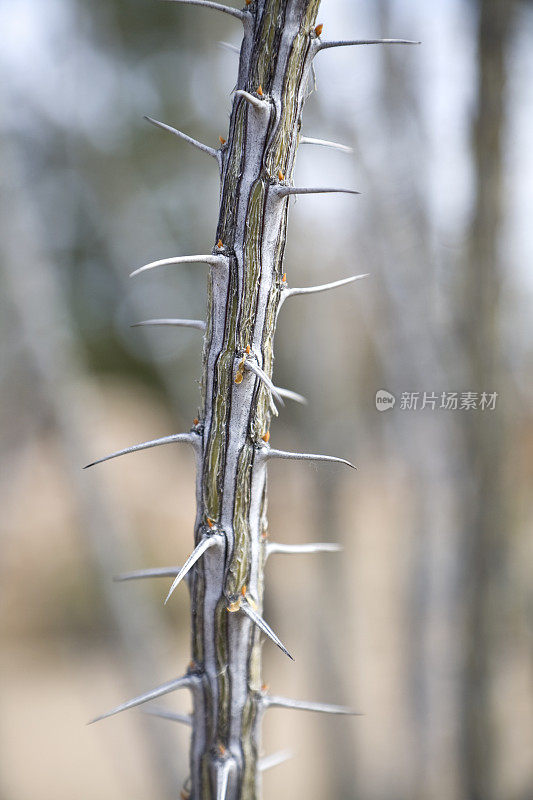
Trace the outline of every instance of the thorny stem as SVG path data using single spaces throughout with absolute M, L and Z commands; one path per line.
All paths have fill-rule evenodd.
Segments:
M 345 714 L 354 712 L 341 707 L 267 696 L 261 681 L 260 639 L 263 633 L 292 658 L 262 614 L 264 568 L 268 553 L 314 552 L 339 549 L 337 545 L 320 543 L 305 546 L 267 545 L 266 472 L 270 458 L 338 462 L 351 466 L 345 459 L 273 449 L 269 443 L 273 396 L 305 400 L 300 395 L 276 388 L 272 382 L 274 333 L 279 309 L 287 296 L 325 291 L 358 280 L 358 276 L 303 289 L 288 289 L 282 267 L 290 195 L 332 191 L 357 193 L 350 189 L 293 188 L 292 176 L 313 57 L 324 48 L 379 41 L 359 40 L 326 43 L 319 39 L 323 26 L 314 27 L 320 0 L 247 0 L 243 12 L 208 0 L 172 0 L 194 6 L 216 9 L 243 21 L 244 34 L 228 134 L 217 151 L 166 125 L 149 120 L 218 159 L 221 176 L 220 212 L 212 254 L 163 259 L 135 270 L 134 275 L 159 266 L 201 262 L 209 266 L 207 321 L 172 319 L 147 320 L 137 324 L 185 326 L 205 329 L 202 380 L 202 404 L 190 432 L 165 437 L 123 449 L 93 463 L 168 443 L 189 442 L 195 450 L 197 462 L 195 548 L 184 566 L 147 569 L 118 576 L 119 580 L 169 576 L 175 578 L 167 599 L 183 577 L 191 590 L 192 660 L 185 675 L 148 691 L 97 718 L 108 717 L 183 687 L 190 689 L 194 705 L 191 717 L 160 711 L 156 713 L 192 725 L 190 773 L 181 796 L 189 800 L 259 800 L 260 775 L 266 764 L 261 758 L 260 726 L 263 713 L 269 706 Z M 323 140 L 307 139 L 308 143 L 343 147 Z
M 201 674 L 202 701 L 194 707 L 191 758 L 191 799 L 215 798 L 220 775 L 227 776 L 226 800 L 254 800 L 260 796 L 260 689 L 260 629 L 253 618 L 261 620 L 266 526 L 266 459 L 258 457 L 270 424 L 271 389 L 256 372 L 243 368 L 251 363 L 246 351 L 250 349 L 261 370 L 272 380 L 274 324 L 282 297 L 282 269 L 288 200 L 278 194 L 279 185 L 291 181 L 315 40 L 314 23 L 320 0 L 258 0 L 249 6 L 254 22 L 245 32 L 227 142 L 223 150 L 221 206 L 215 241 L 222 242 L 230 263 L 228 272 L 210 270 L 207 324 L 203 359 L 202 462 L 197 485 L 198 512 L 195 535 L 197 544 L 206 531 L 207 517 L 225 538 L 225 548 L 209 548 L 198 563 L 191 584 L 193 658 Z M 232 604 L 246 613 L 231 613 Z

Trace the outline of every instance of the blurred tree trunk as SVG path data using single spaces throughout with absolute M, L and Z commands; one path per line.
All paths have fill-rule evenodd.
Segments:
M 432 800 L 462 800 L 459 762 L 459 666 L 462 640 L 456 624 L 461 612 L 457 589 L 460 579 L 458 564 L 461 547 L 456 500 L 458 426 L 454 417 L 440 410 L 421 409 L 423 394 L 452 383 L 454 342 L 446 333 L 446 317 L 435 302 L 440 288 L 437 260 L 431 246 L 435 223 L 428 206 L 426 132 L 416 90 L 416 73 L 395 49 L 382 50 L 382 113 L 388 132 L 391 168 L 381 186 L 381 207 L 376 209 L 375 231 L 386 230 L 379 280 L 388 335 L 380 343 L 381 364 L 387 387 L 398 393 L 399 388 L 420 393 L 419 410 L 384 418 L 397 459 L 408 467 L 412 508 L 408 587 L 406 600 L 409 629 L 405 634 L 407 676 L 405 690 L 414 736 L 411 788 L 404 789 L 404 795 Z M 392 35 L 393 5 L 387 0 L 376 4 L 380 33 Z
M 462 752 L 465 787 L 464 797 L 470 800 L 485 800 L 495 796 L 495 759 L 494 726 L 491 711 L 491 660 L 494 656 L 502 610 L 498 602 L 497 587 L 504 568 L 505 526 L 503 501 L 502 470 L 504 455 L 503 432 L 505 398 L 499 396 L 495 412 L 461 412 L 464 431 L 465 459 L 469 478 L 462 495 L 465 542 L 464 581 L 466 608 L 466 645 L 463 682 Z M 472 124 L 472 156 L 474 171 L 474 209 L 467 241 L 467 256 L 460 296 L 462 348 L 465 361 L 465 390 L 495 392 L 502 386 L 501 332 L 499 327 L 501 286 L 504 260 L 500 251 L 503 210 L 503 139 L 504 135 L 506 59 L 514 7 L 512 0 L 479 0 L 477 109 Z
M 77 338 L 56 266 L 48 257 L 39 211 L 33 200 L 27 153 L 7 134 L 0 153 L 0 160 L 6 191 L 0 204 L 3 221 L 0 248 L 3 264 L 3 301 L 13 309 L 16 329 L 12 340 L 21 343 L 21 362 L 26 355 L 29 363 L 25 373 L 32 384 L 24 390 L 34 416 L 43 415 L 53 429 L 63 456 L 78 517 L 87 559 L 98 583 L 99 597 L 126 682 L 131 683 L 135 692 L 151 681 L 156 669 L 151 656 L 156 642 L 164 640 L 157 618 L 146 605 L 111 584 L 111 575 L 125 563 L 136 563 L 135 544 L 125 530 L 123 516 L 96 474 L 83 473 L 81 467 L 90 460 L 89 442 L 92 431 L 91 396 L 79 386 L 86 373 L 84 352 Z M 163 729 L 146 717 L 139 715 L 135 720 L 145 744 L 153 771 L 154 782 L 162 798 L 172 798 L 177 781 L 177 768 L 171 742 Z M 24 270 L 20 265 L 30 265 L 30 273 Z

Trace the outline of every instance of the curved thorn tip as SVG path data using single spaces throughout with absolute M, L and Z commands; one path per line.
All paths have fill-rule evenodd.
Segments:
M 187 433 L 182 433 L 180 434 L 176 434 L 149 441 L 120 450 L 92 462 L 84 466 L 83 469 L 86 469 L 109 460 L 131 453 L 171 443 L 182 442 L 188 442 L 192 444 L 193 440 L 191 434 Z
M 166 2 L 176 2 L 188 5 L 193 5 L 209 9 L 216 10 L 244 21 L 246 19 L 247 13 L 243 11 L 208 0 L 163 0 Z
M 181 688 L 188 688 L 193 684 L 190 676 L 186 675 L 165 683 L 147 692 L 121 704 L 113 709 L 91 720 L 87 724 L 89 725 L 122 712 L 129 709 L 143 704 L 151 700 L 164 695 Z
M 135 328 L 135 327 L 152 326 L 156 327 L 159 326 L 195 328 L 204 331 L 206 328 L 206 323 L 202 320 L 186 319 L 164 318 L 159 319 L 150 319 L 131 324 L 130 327 Z
M 174 580 L 171 586 L 164 603 L 166 605 L 175 589 L 193 566 L 206 551 L 216 543 L 216 540 L 214 536 L 210 535 L 211 536 L 204 536 L 200 541 L 179 571 Z
M 240 610 L 241 610 L 277 645 L 279 649 L 293 661 L 295 660 L 276 634 L 274 632 L 259 613 L 252 608 L 245 599 L 240 606 Z

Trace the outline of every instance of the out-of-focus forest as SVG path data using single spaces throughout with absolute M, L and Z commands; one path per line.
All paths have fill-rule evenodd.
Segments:
M 352 154 L 302 144 L 297 162 L 297 184 L 354 186 L 362 195 L 301 197 L 292 207 L 286 257 L 288 281 L 302 287 L 368 271 L 370 277 L 335 292 L 295 299 L 282 310 L 277 338 L 275 382 L 307 395 L 308 407 L 286 405 L 272 431 L 277 447 L 345 456 L 359 466 L 355 477 L 334 466 L 279 463 L 270 469 L 270 537 L 281 542 L 340 541 L 344 554 L 273 557 L 267 568 L 266 616 L 297 658 L 294 665 L 266 642 L 263 677 L 276 693 L 351 705 L 364 714 L 357 718 L 331 718 L 274 710 L 265 722 L 265 753 L 290 748 L 295 758 L 264 774 L 265 796 L 359 800 L 526 800 L 533 796 L 532 342 L 533 6 L 518 0 L 323 0 L 319 17 L 326 37 L 403 37 L 422 41 L 421 47 L 346 47 L 321 53 L 316 60 L 316 88 L 305 109 L 303 133 L 352 146 Z M 133 568 L 181 563 L 191 549 L 194 512 L 192 456 L 180 447 L 159 448 L 82 472 L 81 465 L 129 444 L 188 429 L 199 405 L 201 334 L 195 330 L 129 327 L 145 317 L 203 317 L 206 303 L 205 267 L 169 268 L 129 280 L 130 270 L 155 259 L 210 250 L 217 216 L 218 178 L 212 159 L 142 121 L 147 113 L 215 147 L 227 128 L 237 57 L 219 41 L 239 45 L 240 23 L 219 13 L 151 0 L 4 0 L 0 7 L 1 126 L 0 317 L 2 345 L 0 603 L 0 800 L 110 800 L 176 797 L 187 772 L 188 729 L 135 711 L 87 728 L 87 719 L 181 672 L 189 659 L 189 606 L 184 587 L 163 607 L 168 581 L 114 584 L 113 575 Z M 395 408 L 376 410 L 377 390 L 394 394 Z M 164 706 L 187 711 L 187 697 L 169 696 Z

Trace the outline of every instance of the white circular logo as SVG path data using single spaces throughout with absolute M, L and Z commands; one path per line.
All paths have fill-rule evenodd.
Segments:
M 393 408 L 395 404 L 396 400 L 395 396 L 384 389 L 381 389 L 376 392 L 375 399 L 375 406 L 378 411 L 385 411 Z

